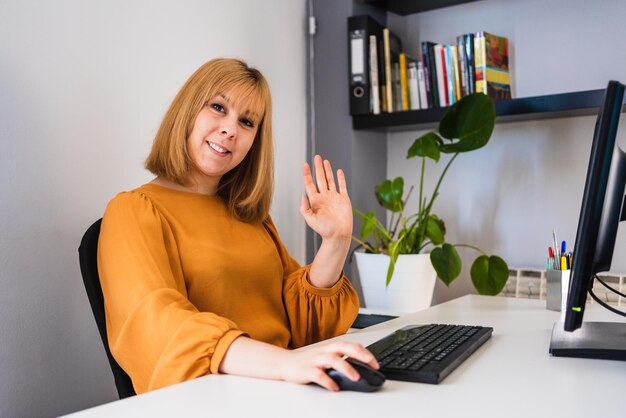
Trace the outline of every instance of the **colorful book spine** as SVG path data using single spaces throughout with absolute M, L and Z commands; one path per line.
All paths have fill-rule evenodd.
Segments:
M 393 112 L 393 93 L 392 72 L 390 40 L 390 31 L 387 27 L 383 29 L 384 51 L 384 57 L 385 77 L 386 75 L 385 84 L 385 94 L 387 106 L 387 112 Z
M 399 78 L 399 55 L 402 49 L 402 44 L 400 39 L 392 32 L 387 28 L 383 28 L 384 53 L 386 80 L 386 90 L 387 112 L 391 112 L 402 109 L 398 106 Z M 394 94 L 394 89 L 397 92 Z
M 495 35 L 485 32 L 484 37 L 485 75 L 486 93 L 495 100 L 512 99 L 511 91 L 508 58 L 508 38 Z
M 436 68 L 434 48 L 436 44 L 432 42 L 424 41 L 426 42 L 422 42 L 422 51 L 424 62 L 424 69 L 426 78 L 429 107 L 436 108 L 440 107 L 438 87 L 438 81 Z
M 447 90 L 447 105 L 449 106 L 453 104 L 455 100 L 455 93 L 454 78 L 452 60 L 452 50 L 450 45 L 444 45 L 444 49 L 445 67 L 446 69 L 445 74 L 445 78 Z
M 378 67 L 377 38 L 375 35 L 369 35 L 369 53 L 370 75 L 370 80 L 371 106 L 373 114 L 381 114 L 380 101 L 380 93 L 379 78 Z
M 434 53 L 435 57 L 434 62 L 434 70 L 436 74 L 436 84 L 438 92 L 439 100 L 439 107 L 447 107 L 447 90 L 445 78 L 445 69 L 444 50 L 442 44 L 436 44 L 433 48 Z
M 465 52 L 464 37 L 466 35 L 460 35 L 456 37 L 458 65 L 461 96 L 465 96 L 468 95 L 468 88 L 467 65 Z
M 408 93 L 409 91 L 409 108 L 412 110 L 419 110 L 420 108 L 419 88 L 418 73 L 418 64 L 415 60 L 410 60 L 407 65 Z
M 403 111 L 402 102 L 401 74 L 400 68 L 399 55 L 398 60 L 393 62 L 392 65 L 393 98 L 394 101 L 393 106 L 394 111 Z
M 467 94 L 475 93 L 475 69 L 474 38 L 474 33 L 469 33 L 464 35 L 463 34 L 464 39 L 465 51 L 465 57 L 467 68 L 466 67 L 467 75 Z
M 461 79 L 460 70 L 458 56 L 458 49 L 456 45 L 452 45 L 451 48 L 452 73 L 453 77 L 454 91 L 454 98 L 455 102 L 460 100 L 463 96 L 462 91 L 460 77 Z
M 417 64 L 417 72 L 419 91 L 420 109 L 428 109 L 429 105 L 427 93 L 427 82 L 428 78 L 425 72 L 423 62 L 419 61 Z
M 387 112 L 386 81 L 386 75 L 384 53 L 384 43 L 382 33 L 382 29 L 380 35 L 378 39 L 377 52 L 378 56 L 379 82 L 379 98 L 380 102 L 381 112 Z
M 400 78 L 400 82 L 401 110 L 409 110 L 409 92 L 408 88 L 407 65 L 407 57 L 405 53 L 401 53 L 399 56 Z
M 485 79 L 486 62 L 485 51 L 484 32 L 477 32 L 474 37 L 474 52 L 475 74 L 475 88 L 477 93 L 482 93 L 487 94 L 487 87 Z
M 481 92 L 490 96 L 495 100 L 510 99 L 511 95 L 510 81 L 508 63 L 508 42 L 507 38 L 483 32 L 479 32 L 475 34 L 474 42 L 476 89 L 477 92 Z

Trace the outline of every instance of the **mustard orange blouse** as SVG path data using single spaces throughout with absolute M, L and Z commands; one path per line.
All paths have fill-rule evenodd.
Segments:
M 153 184 L 147 184 L 132 191 L 118 194 L 109 204 L 104 215 L 98 248 L 98 265 L 104 297 L 108 337 L 112 354 L 131 378 L 136 392 L 140 393 L 218 371 L 219 364 L 232 341 L 242 334 L 283 348 L 295 348 L 345 333 L 357 315 L 359 303 L 357 295 L 345 275 L 330 289 L 315 288 L 308 280 L 309 266 L 302 267 L 290 257 L 280 240 L 271 219 L 261 224 L 250 224 L 239 221 L 230 216 L 223 201 L 218 197 L 178 191 Z

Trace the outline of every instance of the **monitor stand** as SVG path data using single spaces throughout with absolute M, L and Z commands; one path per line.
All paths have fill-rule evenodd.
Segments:
M 626 323 L 600 322 L 583 322 L 581 327 L 575 331 L 571 332 L 564 331 L 564 322 L 556 322 L 553 328 L 549 351 L 553 356 L 616 360 L 626 361 Z

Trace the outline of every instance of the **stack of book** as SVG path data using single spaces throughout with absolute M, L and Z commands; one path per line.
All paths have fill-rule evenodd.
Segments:
M 354 115 L 447 107 L 466 95 L 477 92 L 487 94 L 496 100 L 512 98 L 508 66 L 508 42 L 507 38 L 484 32 L 470 33 L 457 36 L 455 44 L 444 44 L 425 41 L 421 43 L 421 53 L 413 55 L 403 51 L 401 39 L 392 32 L 369 16 L 349 16 L 348 26 L 350 61 L 350 113 Z

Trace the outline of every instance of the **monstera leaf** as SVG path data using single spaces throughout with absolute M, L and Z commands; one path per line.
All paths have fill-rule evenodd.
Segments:
M 399 212 L 403 210 L 403 203 L 402 199 L 403 195 L 404 181 L 403 177 L 398 177 L 393 180 L 386 180 L 375 188 L 375 195 L 380 205 L 393 212 Z
M 502 258 L 494 255 L 490 256 L 482 255 L 475 260 L 471 268 L 470 275 L 475 288 L 482 295 L 496 295 L 500 293 L 504 287 L 508 278 L 508 266 Z
M 407 153 L 407 159 L 415 157 L 426 157 L 430 158 L 436 162 L 438 162 L 440 158 L 440 146 L 444 144 L 437 134 L 433 132 L 429 132 L 415 140 L 413 144 L 409 149 Z
M 471 151 L 482 147 L 487 144 L 495 126 L 495 106 L 493 100 L 484 94 L 472 94 L 464 97 L 447 110 L 439 125 L 439 134 L 444 138 L 450 140 L 447 144 L 444 140 L 438 149 L 444 153 L 454 153 Z
M 431 241 L 435 245 L 439 245 L 444 243 L 446 230 L 444 221 L 440 219 L 435 215 L 429 215 L 429 216 L 426 228 L 426 235 Z
M 457 277 L 458 277 L 461 271 L 462 265 L 461 259 L 455 247 L 451 244 L 445 243 L 440 247 L 434 248 L 430 255 L 431 262 L 437 274 L 448 287 L 452 281 Z

